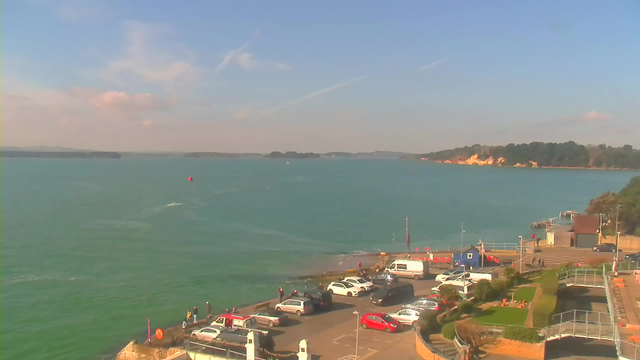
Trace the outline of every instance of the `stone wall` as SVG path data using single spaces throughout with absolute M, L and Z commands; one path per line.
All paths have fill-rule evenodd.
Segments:
M 119 360 L 158 360 L 165 359 L 178 353 L 183 350 L 175 348 L 166 349 L 162 349 L 152 348 L 146 345 L 138 344 L 135 340 L 132 341 L 119 352 L 116 359 Z
M 624 251 L 635 250 L 640 250 L 640 237 L 628 235 L 622 235 L 619 239 L 619 248 Z M 602 238 L 601 242 L 606 243 L 615 243 L 616 241 L 615 236 L 607 236 Z
M 545 343 L 541 342 L 536 344 L 527 343 L 501 338 L 494 344 L 484 349 L 490 354 L 498 354 L 508 356 L 537 360 L 545 360 Z

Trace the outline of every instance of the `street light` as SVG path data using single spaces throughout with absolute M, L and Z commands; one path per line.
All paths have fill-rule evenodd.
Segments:
M 357 360 L 358 356 L 358 346 L 360 321 L 359 318 L 359 313 L 357 310 L 352 313 L 355 314 L 357 319 L 356 328 L 356 344 L 355 355 L 355 359 Z
M 520 262 L 519 266 L 520 270 L 520 273 L 522 273 L 522 269 L 523 253 L 523 237 L 521 236 L 519 236 L 520 242 Z

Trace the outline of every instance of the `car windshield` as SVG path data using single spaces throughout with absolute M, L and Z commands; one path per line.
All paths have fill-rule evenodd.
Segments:
M 361 284 L 363 284 L 367 282 L 366 280 L 362 279 L 357 279 L 356 281 Z
M 382 319 L 387 322 L 391 322 L 395 320 L 390 316 L 388 314 L 384 314 L 386 315 L 382 316 Z
M 353 286 L 353 285 L 347 282 L 342 283 L 348 288 L 354 287 Z
M 445 275 L 451 275 L 452 273 L 452 271 L 446 271 L 442 274 Z

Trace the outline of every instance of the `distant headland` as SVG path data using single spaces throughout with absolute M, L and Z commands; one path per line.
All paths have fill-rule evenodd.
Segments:
M 21 158 L 92 158 L 90 159 L 101 158 L 116 159 L 121 158 L 121 154 L 114 152 L 108 152 L 92 151 L 88 152 L 80 151 L 32 151 L 8 150 L 2 150 L 0 153 L 0 157 Z
M 598 145 L 582 145 L 571 141 L 563 143 L 547 143 L 537 142 L 518 144 L 509 144 L 505 146 L 489 146 L 477 144 L 458 148 L 404 157 L 403 159 L 421 160 L 439 163 L 515 167 L 529 167 L 601 169 L 640 169 L 640 150 L 633 149 L 631 145 L 625 145 L 621 147 L 611 147 L 604 144 Z
M 290 159 L 317 159 L 322 158 L 320 154 L 310 152 L 306 153 L 300 153 L 293 151 L 288 151 L 284 153 L 278 151 L 274 151 L 269 154 L 265 155 L 264 158 L 273 159 L 279 159 L 283 158 Z

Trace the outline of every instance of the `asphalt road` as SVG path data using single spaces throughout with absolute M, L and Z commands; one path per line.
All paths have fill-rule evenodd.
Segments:
M 415 350 L 415 333 L 412 327 L 405 325 L 400 333 L 388 333 L 376 330 L 358 328 L 359 324 L 354 311 L 358 311 L 361 316 L 370 312 L 392 312 L 400 309 L 401 305 L 379 307 L 371 303 L 368 294 L 355 298 L 351 298 L 333 294 L 333 307 L 332 311 L 298 317 L 290 313 L 290 325 L 272 329 L 277 350 L 297 351 L 297 347 L 300 340 L 305 339 L 309 340 L 309 349 L 314 358 L 346 360 L 355 359 L 356 345 L 356 335 L 358 338 L 358 359 L 420 359 Z M 402 280 L 413 284 L 416 296 L 430 295 L 430 289 L 438 284 L 433 280 Z

